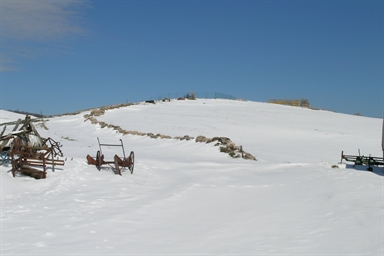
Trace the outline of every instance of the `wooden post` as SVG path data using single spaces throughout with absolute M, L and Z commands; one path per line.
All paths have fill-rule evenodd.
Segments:
M 17 122 L 12 131 L 16 131 L 18 127 L 21 122 L 21 119 L 18 119 Z
M 3 136 L 4 133 L 7 126 L 5 125 L 3 128 L 2 132 L 0 133 L 0 137 Z
M 34 133 L 36 136 L 41 137 L 32 123 L 31 121 L 29 124 L 29 125 L 31 129 Z

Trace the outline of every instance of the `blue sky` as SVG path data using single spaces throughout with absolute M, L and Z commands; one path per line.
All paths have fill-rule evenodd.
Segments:
M 214 92 L 224 93 L 247 100 L 265 102 L 269 99 L 296 99 L 307 98 L 313 107 L 349 114 L 360 113 L 365 116 L 382 117 L 384 112 L 384 94 L 383 77 L 384 53 L 383 27 L 384 1 L 206 1 L 91 1 L 80 0 L 58 1 L 36 1 L 0 0 L 1 35 L 0 84 L 0 108 L 7 110 L 20 110 L 49 115 L 58 114 L 119 103 L 134 102 L 168 96 L 175 97 L 193 91 L 199 96 L 213 96 Z

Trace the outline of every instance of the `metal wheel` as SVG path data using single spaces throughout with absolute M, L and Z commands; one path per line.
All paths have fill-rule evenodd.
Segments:
M 96 166 L 99 171 L 100 171 L 102 163 L 102 159 L 100 155 L 100 151 L 97 151 L 96 158 Z
M 115 155 L 114 160 L 116 174 L 122 175 L 121 174 L 121 170 L 119 166 L 118 157 L 119 156 Z
M 132 150 L 129 157 L 130 162 L 129 160 L 130 163 L 128 167 L 129 171 L 130 169 L 131 174 L 133 174 L 134 166 L 134 153 Z

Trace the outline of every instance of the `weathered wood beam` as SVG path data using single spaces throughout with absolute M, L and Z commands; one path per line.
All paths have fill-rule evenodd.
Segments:
M 5 131 L 6 127 L 6 125 L 5 125 L 1 133 L 0 132 L 0 137 L 2 137 Z
M 22 120 L 20 119 L 18 119 L 12 131 L 16 131 Z

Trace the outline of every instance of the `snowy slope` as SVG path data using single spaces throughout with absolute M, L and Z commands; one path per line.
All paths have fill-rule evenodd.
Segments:
M 22 176 L 12 178 L 9 165 L 1 167 L 1 255 L 141 255 L 145 254 L 202 255 L 305 255 L 383 255 L 382 200 L 383 175 L 382 168 L 375 168 L 373 173 L 342 164 L 337 168 L 330 168 L 339 162 L 341 150 L 348 154 L 356 154 L 359 148 L 363 154 L 381 155 L 381 128 L 383 120 L 255 102 L 201 99 L 194 101 L 176 101 L 153 104 L 143 104 L 107 110 L 104 115 L 96 116 L 97 120 L 129 130 L 174 136 L 226 136 L 255 156 L 258 161 L 231 158 L 213 145 L 172 139 L 152 139 L 147 136 L 123 135 L 109 128 L 104 128 L 83 119 L 90 110 L 79 114 L 52 118 L 45 121 L 46 130 L 36 125 L 41 135 L 62 142 L 67 164 L 54 172 L 48 171 L 47 180 L 36 180 Z M 86 154 L 94 156 L 98 150 L 97 137 L 104 143 L 116 144 L 122 139 L 127 153 L 133 149 L 136 156 L 135 169 L 132 176 L 128 171 L 119 176 L 106 166 L 100 171 L 85 162 Z M 108 161 L 114 154 L 123 155 L 119 148 L 102 149 Z
M 161 102 L 155 105 L 139 105 L 111 110 L 96 119 L 117 125 L 127 130 L 135 130 L 146 132 L 159 133 L 174 136 L 181 136 L 186 134 L 193 136 L 203 135 L 208 137 L 225 136 L 233 140 L 236 144 L 241 145 L 252 153 L 259 156 L 260 160 L 276 162 L 276 158 L 283 162 L 298 162 L 302 161 L 309 162 L 330 161 L 334 160 L 335 155 L 340 154 L 341 150 L 357 152 L 359 148 L 364 152 L 368 152 L 372 154 L 380 154 L 381 123 L 378 119 L 333 113 L 328 111 L 318 111 L 302 108 L 296 108 L 273 104 L 242 101 L 212 100 L 198 100 L 194 101 L 187 101 Z M 355 139 L 361 137 L 361 141 Z
M 5 123 L 16 121 L 19 119 L 23 119 L 22 120 L 26 117 L 25 116 L 24 114 L 21 114 L 0 109 L 0 124 Z

